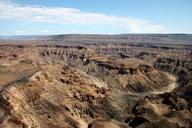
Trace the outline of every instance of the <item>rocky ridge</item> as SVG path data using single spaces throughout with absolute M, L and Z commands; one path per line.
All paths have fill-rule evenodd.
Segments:
M 1 85 L 0 105 L 1 117 L 0 116 L 1 127 L 35 127 L 39 128 L 44 127 L 88 128 L 109 127 L 119 128 L 138 127 L 168 127 L 172 128 L 179 127 L 187 127 L 191 126 L 191 108 L 189 102 L 181 97 L 176 96 L 174 92 L 172 93 L 169 92 L 158 95 L 156 94 L 152 94 L 144 96 L 140 95 L 140 92 L 157 91 L 163 87 L 167 87 L 171 83 L 175 82 L 175 80 L 171 80 L 167 74 L 158 70 L 151 64 L 140 59 L 134 58 L 124 58 L 124 59 L 96 53 L 93 49 L 83 46 L 38 45 L 6 46 L 1 46 L 1 65 L 6 67 L 8 71 L 14 71 L 15 74 L 18 73 L 19 77 L 14 81 L 9 84 Z M 21 72 L 15 69 L 15 65 L 21 65 L 24 67 L 29 66 L 34 72 L 28 69 Z M 14 56 L 9 53 L 14 50 Z M 23 76 L 19 74 L 26 74 Z

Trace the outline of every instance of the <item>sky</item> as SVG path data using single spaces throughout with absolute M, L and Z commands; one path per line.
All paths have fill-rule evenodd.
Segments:
M 119 34 L 142 33 L 185 33 L 192 34 L 192 0 L 0 0 L 0 35 L 38 35 L 73 34 Z

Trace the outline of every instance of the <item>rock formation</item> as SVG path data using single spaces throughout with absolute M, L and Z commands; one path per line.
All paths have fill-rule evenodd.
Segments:
M 183 58 L 178 58 L 171 56 L 173 52 L 176 53 L 173 49 L 165 49 L 157 51 L 156 48 L 137 46 L 126 46 L 124 50 L 122 48 L 125 44 L 120 45 L 116 48 L 112 48 L 113 44 L 107 48 L 105 43 L 98 50 L 98 46 L 90 45 L 56 45 L 42 44 L 38 45 L 29 43 L 18 45 L 0 45 L 0 127 L 5 128 L 17 127 L 20 128 L 81 128 L 138 128 L 151 128 L 155 127 L 159 128 L 166 127 L 174 128 L 189 127 L 192 125 L 191 95 L 191 61 L 189 57 Z M 134 53 L 130 54 L 130 48 L 138 49 Z M 178 53 L 187 54 L 181 48 Z M 150 58 L 154 61 L 146 61 Z M 108 55 L 112 52 L 114 54 Z

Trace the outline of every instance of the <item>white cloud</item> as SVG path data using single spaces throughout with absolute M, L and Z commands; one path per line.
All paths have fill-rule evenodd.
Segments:
M 75 24 L 96 25 L 110 25 L 119 28 L 123 30 L 127 29 L 127 32 L 140 33 L 154 33 L 152 32 L 159 33 L 166 32 L 166 28 L 164 26 L 160 25 L 152 24 L 147 21 L 128 17 L 123 17 L 112 15 L 108 15 L 100 13 L 94 13 L 84 12 L 80 10 L 72 8 L 57 7 L 53 7 L 33 6 L 25 6 L 14 3 L 9 1 L 10 2 L 5 2 L 5 0 L 4 0 L 0 2 L 0 19 L 15 20 L 24 21 L 43 22 L 52 23 L 71 24 Z
M 24 32 L 25 31 L 18 30 L 14 31 L 18 34 L 20 34 Z

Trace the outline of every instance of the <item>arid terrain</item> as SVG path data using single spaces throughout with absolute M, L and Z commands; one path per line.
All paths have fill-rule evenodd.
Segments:
M 0 127 L 3 128 L 192 128 L 192 35 L 173 34 L 165 35 L 144 35 L 119 35 L 113 36 L 105 35 L 65 35 L 21 38 L 20 37 L 9 40 L 0 40 Z

